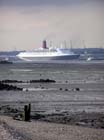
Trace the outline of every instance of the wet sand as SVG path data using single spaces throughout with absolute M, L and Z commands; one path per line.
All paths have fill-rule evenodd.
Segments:
M 47 140 L 47 139 L 51 140 L 55 140 L 62 139 L 67 140 L 69 138 L 74 140 L 79 139 L 85 140 L 89 139 L 93 140 L 103 140 L 104 124 L 104 63 L 95 63 L 91 64 L 86 63 L 80 64 L 66 64 L 60 65 L 62 64 L 55 65 L 51 64 L 47 65 L 30 64 L 32 65 L 25 64 L 21 64 L 9 66 L 7 71 L 6 67 L 1 69 L 0 74 L 0 80 L 6 80 L 4 79 L 15 80 L 21 80 L 23 81 L 41 79 L 51 79 L 57 81 L 54 83 L 25 83 L 27 82 L 21 83 L 12 83 L 12 85 L 23 89 L 23 91 L 8 91 L 6 90 L 0 91 L 0 114 L 2 115 L 11 116 L 11 121 L 8 121 L 9 118 L 5 118 L 4 122 L 7 122 L 8 125 L 18 129 L 20 131 L 23 124 L 24 127 L 23 132 L 26 126 L 26 133 L 28 133 L 28 136 L 33 138 L 32 135 L 39 140 Z M 31 103 L 31 110 L 32 108 L 31 117 L 31 122 L 26 123 L 24 122 L 13 120 L 12 119 L 13 116 L 19 113 L 23 113 L 24 107 L 27 103 Z M 27 127 L 30 123 L 31 130 L 36 127 L 36 131 L 35 132 L 39 131 L 39 133 L 30 132 Z M 43 126 L 42 130 L 39 126 Z M 46 131 L 49 135 L 47 137 Z M 42 134 L 44 134 L 43 139 L 42 138 Z M 5 117 L 0 117 L 1 119 Z M 18 124 L 16 128 L 16 123 Z M 64 133 L 62 137 L 62 132 Z M 63 129 L 64 126 L 65 132 Z M 9 84 L 11 83 L 6 83 Z M 30 133 L 35 133 L 33 134 Z
M 5 124 L 8 128 L 9 129 L 5 128 L 6 130 L 6 131 L 4 130 L 0 131 L 2 134 L 2 136 L 4 132 L 5 134 L 5 138 L 10 134 L 14 137 L 13 138 L 9 137 L 9 140 L 104 140 L 104 131 L 103 129 L 99 129 L 87 128 L 76 126 L 66 125 L 51 123 L 42 122 L 34 121 L 28 122 L 18 121 L 11 119 L 12 118 L 2 116 L 1 118 L 0 116 L 0 121 L 5 122 Z M 1 139 L 1 140 L 5 140 L 5 139 Z M 2 129 L 4 129 L 3 127 Z M 9 130 L 9 134 L 8 133 Z

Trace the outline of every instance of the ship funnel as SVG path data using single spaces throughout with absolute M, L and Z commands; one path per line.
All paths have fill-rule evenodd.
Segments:
M 47 49 L 47 44 L 46 40 L 43 40 L 42 48 L 45 49 Z

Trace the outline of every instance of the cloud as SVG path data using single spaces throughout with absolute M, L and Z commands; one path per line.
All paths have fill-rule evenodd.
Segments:
M 15 47 L 19 49 L 29 49 L 31 50 L 36 47 L 40 47 L 41 43 L 41 41 L 45 38 L 49 41 L 53 41 L 55 45 L 60 44 L 60 42 L 64 40 L 68 41 L 72 40 L 74 48 L 75 47 L 82 47 L 81 42 L 79 45 L 75 45 L 82 40 L 85 40 L 86 46 L 89 47 L 94 43 L 99 45 L 100 47 L 100 43 L 103 47 L 104 41 L 104 31 L 103 27 L 104 23 L 104 6 L 101 2 L 101 0 L 82 0 L 72 0 L 74 1 L 70 0 L 51 1 L 47 0 L 37 1 L 25 0 L 26 1 L 22 0 L 12 0 L 0 0 L 0 4 L 6 5 L 0 7 L 0 50 L 11 50 Z M 63 3 L 66 4 L 66 6 L 63 6 Z M 85 3 L 82 5 L 83 1 Z M 52 3 L 53 5 L 50 4 Z
M 58 6 L 63 5 L 69 5 L 78 4 L 92 2 L 104 2 L 104 0 L 0 0 L 0 6 L 31 6 L 35 5 L 33 6 L 42 5 L 54 5 Z

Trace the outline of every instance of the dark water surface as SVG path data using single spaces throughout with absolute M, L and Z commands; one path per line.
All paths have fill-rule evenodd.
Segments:
M 99 61 L 101 62 L 75 62 L 65 63 L 67 62 L 61 63 L 44 63 L 40 64 L 36 63 L 24 63 L 4 64 L 0 64 L 0 80 L 7 80 L 5 79 L 14 80 L 19 80 L 26 81 L 38 79 L 51 79 L 56 81 L 56 83 L 21 83 L 11 83 L 14 85 L 25 88 L 24 89 L 24 91 L 0 91 L 0 105 L 8 105 L 17 108 L 23 109 L 23 105 L 29 103 L 33 104 L 32 105 L 32 112 L 36 111 L 53 112 L 64 112 L 62 111 L 75 112 L 83 111 L 92 112 L 104 112 L 104 61 Z M 79 91 L 74 90 L 79 87 Z

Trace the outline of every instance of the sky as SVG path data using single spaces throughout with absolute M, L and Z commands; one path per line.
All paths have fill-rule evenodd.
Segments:
M 42 42 L 45 38 L 47 41 L 49 47 L 51 42 L 52 47 L 56 47 L 66 41 L 67 47 L 70 47 L 70 41 L 72 41 L 72 46 L 73 48 L 77 48 L 84 47 L 84 43 L 88 48 L 93 47 L 104 47 L 104 0 L 0 0 L 0 51 L 22 50 L 33 50 L 34 48 L 38 48 L 42 46 Z

